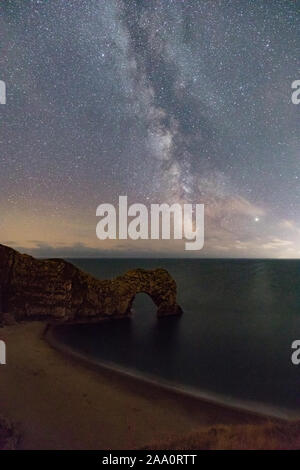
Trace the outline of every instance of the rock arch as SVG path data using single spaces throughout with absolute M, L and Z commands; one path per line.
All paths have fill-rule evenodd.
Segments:
M 169 273 L 163 269 L 156 269 L 152 270 L 138 269 L 130 270 L 123 275 L 111 280 L 98 280 L 69 263 L 61 259 L 39 260 L 27 255 L 22 254 L 4 245 L 0 245 L 0 284 L 1 306 L 0 321 L 5 322 L 7 312 L 17 321 L 31 320 L 43 320 L 53 323 L 79 323 L 97 322 L 105 318 L 112 317 L 119 318 L 131 315 L 131 307 L 137 293 L 145 293 L 149 295 L 157 307 L 157 317 L 182 314 L 182 310 L 176 301 L 176 283 Z
M 177 288 L 176 283 L 167 270 L 160 268 L 152 270 L 140 269 L 136 269 L 128 271 L 122 276 L 116 279 L 116 282 L 123 286 L 125 283 L 128 287 L 129 297 L 128 309 L 130 310 L 136 295 L 140 293 L 147 294 L 152 300 L 157 307 L 157 316 L 160 317 L 181 314 L 182 310 L 176 301 Z

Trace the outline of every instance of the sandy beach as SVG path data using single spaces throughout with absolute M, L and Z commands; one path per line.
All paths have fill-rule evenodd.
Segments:
M 199 427 L 215 424 L 229 424 L 258 423 L 264 419 L 237 410 L 233 410 L 194 399 L 177 395 L 149 384 L 125 377 L 114 372 L 93 370 L 80 364 L 50 347 L 43 337 L 45 323 L 33 323 L 8 326 L 0 330 L 0 336 L 7 344 L 7 364 L 0 367 L 0 392 L 1 414 L 17 424 L 21 437 L 18 448 L 25 449 L 131 449 L 143 447 L 154 441 L 183 436 Z

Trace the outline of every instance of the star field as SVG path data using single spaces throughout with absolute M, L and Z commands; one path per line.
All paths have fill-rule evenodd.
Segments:
M 291 103 L 291 83 L 299 77 L 299 3 L 294 1 L 206 0 L 63 0 L 17 2 L 9 0 L 0 5 L 0 78 L 7 84 L 7 104 L 0 107 L 0 201 L 2 212 L 0 226 L 1 240 L 36 254 L 98 255 L 102 249 L 95 236 L 95 212 L 97 205 L 103 202 L 116 203 L 119 195 L 128 195 L 130 202 L 189 202 L 205 204 L 205 247 L 200 256 L 275 257 L 300 257 L 300 204 L 299 107 Z M 127 248 L 118 247 L 118 253 L 126 252 Z

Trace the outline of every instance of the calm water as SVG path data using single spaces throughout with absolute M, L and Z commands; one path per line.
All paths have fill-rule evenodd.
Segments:
M 150 298 L 142 294 L 137 296 L 134 304 L 135 316 L 131 319 L 95 325 L 79 325 L 58 328 L 55 333 L 60 340 L 80 352 L 102 362 L 111 363 L 132 372 L 156 378 L 191 391 L 205 393 L 229 403 L 247 403 L 257 408 L 261 405 L 274 408 L 295 417 L 300 415 L 300 367 L 291 363 L 291 343 L 296 339 L 300 339 L 300 261 L 278 260 L 85 260 L 70 260 L 81 268 L 99 278 L 109 278 L 121 274 L 128 269 L 136 267 L 154 268 L 161 267 L 168 269 L 178 284 L 178 302 L 185 312 L 181 318 L 156 319 L 156 310 Z

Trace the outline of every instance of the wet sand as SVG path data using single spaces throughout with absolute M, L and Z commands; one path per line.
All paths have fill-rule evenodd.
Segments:
M 152 442 L 183 436 L 202 426 L 225 424 L 263 423 L 266 419 L 240 410 L 228 408 L 171 392 L 154 385 L 105 369 L 93 369 L 50 347 L 43 337 L 45 325 L 39 322 L 9 326 L 0 329 L 0 338 L 6 342 L 7 352 L 7 365 L 0 365 L 0 414 L 17 423 L 22 437 L 18 447 L 22 449 L 133 449 L 145 446 Z

